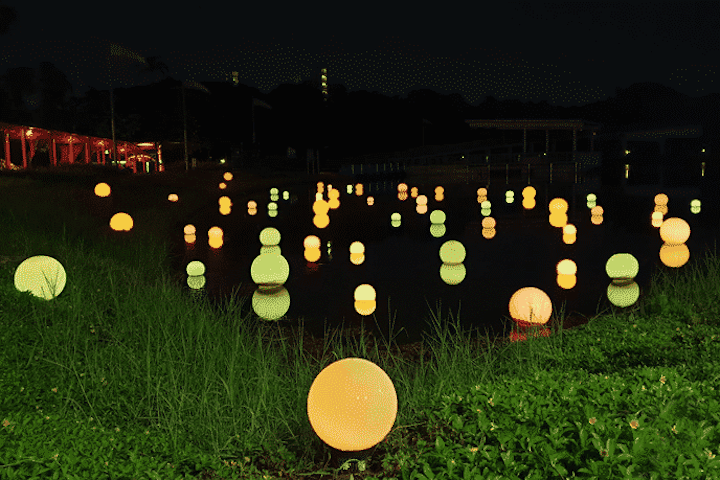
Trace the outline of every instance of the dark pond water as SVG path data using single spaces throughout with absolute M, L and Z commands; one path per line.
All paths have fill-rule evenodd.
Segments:
M 279 199 L 277 218 L 267 216 L 269 193 L 233 197 L 233 212 L 225 217 L 217 211 L 217 198 L 187 221 L 198 229 L 196 246 L 188 247 L 181 238 L 172 242 L 178 271 L 183 271 L 188 262 L 199 259 L 206 265 L 206 293 L 214 302 L 225 297 L 241 283 L 240 295 L 250 295 L 255 287 L 250 276 L 250 265 L 260 251 L 259 232 L 267 226 L 280 230 L 282 254 L 290 265 L 290 275 L 285 285 L 290 295 L 289 319 L 305 318 L 304 327 L 311 335 L 322 336 L 324 329 L 363 325 L 387 339 L 390 319 L 396 343 L 415 342 L 434 332 L 431 321 L 439 306 L 443 322 L 451 311 L 464 330 L 474 329 L 491 336 L 507 334 L 514 322 L 509 318 L 508 303 L 512 294 L 522 287 L 535 286 L 550 295 L 555 312 L 576 313 L 590 318 L 610 305 L 605 293 L 610 281 L 605 271 L 606 260 L 615 253 L 631 253 L 640 263 L 639 275 L 635 279 L 645 293 L 653 273 L 661 264 L 658 254 L 663 240 L 649 222 L 654 202 L 652 197 L 626 197 L 618 194 L 617 187 L 602 187 L 594 192 L 605 212 L 602 225 L 592 225 L 584 193 L 572 196 L 572 186 L 537 185 L 536 209 L 524 212 L 520 185 L 515 187 L 515 203 L 505 203 L 505 183 L 490 184 L 489 197 L 497 224 L 495 237 L 488 240 L 481 236 L 481 214 L 475 192 L 481 185 L 445 185 L 445 199 L 436 202 L 434 191 L 437 184 L 407 184 L 428 197 L 428 213 L 417 214 L 413 197 L 401 202 L 397 197 L 397 182 L 369 186 L 376 205 L 367 206 L 366 196 L 347 195 L 345 185 L 332 185 L 341 192 L 339 209 L 329 211 L 330 225 L 322 230 L 312 224 L 314 192 L 302 187 L 287 189 L 298 198 L 294 203 Z M 692 230 L 687 244 L 691 254 L 689 265 L 714 248 L 718 230 L 717 220 L 710 220 L 706 206 L 698 216 L 689 212 L 689 198 L 670 198 L 668 217 L 677 216 L 687 220 Z M 458 285 L 447 285 L 440 277 L 439 249 L 446 240 L 459 240 L 466 248 L 466 278 Z M 564 245 L 561 230 L 549 225 L 547 202 L 557 196 L 569 202 L 569 219 L 578 229 L 576 244 Z M 371 284 L 377 292 L 375 317 L 363 317 L 354 311 L 354 289 L 365 282 Z M 568 292 L 557 286 L 555 268 L 558 261 L 571 258 L 578 266 L 576 286 Z M 312 233 L 322 240 L 322 256 L 314 270 L 303 257 L 303 239 Z M 430 212 L 440 208 L 447 214 L 445 234 L 440 238 L 430 236 Z M 224 247 L 214 252 L 207 246 L 207 230 L 216 225 L 224 230 Z M 349 244 L 360 240 L 365 246 L 365 262 L 358 266 L 349 261 Z M 394 211 L 403 215 L 401 228 L 392 228 L 389 218 Z M 253 216 L 246 211 L 249 198 L 258 202 L 258 213 Z M 332 243 L 330 255 L 326 244 Z

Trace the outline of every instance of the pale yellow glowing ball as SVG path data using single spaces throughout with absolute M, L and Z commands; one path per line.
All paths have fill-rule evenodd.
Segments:
M 346 358 L 330 364 L 319 373 L 311 385 L 308 396 L 307 405 L 309 420 L 313 429 L 320 439 L 331 447 L 341 451 L 359 451 L 368 449 L 378 444 L 387 436 L 396 420 L 398 407 L 397 396 L 392 380 L 381 368 L 372 362 L 361 358 Z
M 39 255 L 28 258 L 19 265 L 15 273 L 14 282 L 16 289 L 21 292 L 29 291 L 35 296 L 46 300 L 50 300 L 58 296 L 64 289 L 66 282 L 66 273 L 61 263 L 52 257 Z

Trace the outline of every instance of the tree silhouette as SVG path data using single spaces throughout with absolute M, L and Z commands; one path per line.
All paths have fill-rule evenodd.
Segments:
M 169 69 L 167 65 L 163 62 L 159 60 L 160 56 L 153 56 L 147 57 L 145 59 L 147 63 L 141 68 L 140 73 L 151 73 L 160 72 L 166 74 Z
M 17 17 L 17 13 L 16 8 L 5 5 L 0 4 L 0 35 L 5 35 L 8 31 L 11 25 Z
M 35 99 L 40 90 L 38 84 L 35 69 L 28 67 L 20 67 L 9 69 L 4 75 L 0 76 L 0 88 L 5 94 L 3 103 L 7 105 L 7 109 L 3 108 L 3 120 L 11 123 L 32 124 L 37 123 L 38 117 L 29 106 L 31 98 Z
M 151 56 L 145 58 L 146 62 L 140 69 L 140 74 L 153 74 L 157 72 L 167 75 L 169 68 L 164 62 L 160 61 L 160 56 Z M 144 108 L 145 112 L 140 113 L 147 113 L 147 115 L 141 117 L 140 121 L 144 123 L 151 121 L 151 119 L 147 117 L 152 116 L 148 110 Z
M 65 131 L 74 130 L 76 119 L 76 112 L 74 102 L 70 101 L 73 91 L 72 84 L 68 81 L 66 75 L 49 62 L 41 62 L 39 69 L 40 97 L 41 99 L 40 116 L 41 122 L 45 128 Z

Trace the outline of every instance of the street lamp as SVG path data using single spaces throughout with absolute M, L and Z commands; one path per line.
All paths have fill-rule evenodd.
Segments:
M 108 73 L 110 74 L 110 69 L 112 56 L 128 58 L 145 64 L 148 62 L 142 56 L 121 46 L 110 43 L 110 53 L 108 59 Z M 115 167 L 117 164 L 117 156 L 114 111 L 114 84 L 112 75 L 110 75 L 110 89 L 111 111 L 111 124 L 113 145 L 112 156 L 112 162 Z

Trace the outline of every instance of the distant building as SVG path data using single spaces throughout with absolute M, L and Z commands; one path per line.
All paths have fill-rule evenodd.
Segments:
M 354 175 L 370 170 L 370 176 L 382 176 L 379 171 L 397 165 L 409 175 L 441 177 L 443 182 L 489 181 L 490 172 L 503 168 L 506 172 L 506 183 L 510 182 L 510 171 L 512 167 L 515 182 L 519 171 L 520 178 L 526 180 L 534 174 L 551 181 L 553 165 L 558 181 L 582 182 L 582 177 L 588 172 L 595 170 L 598 175 L 602 162 L 602 153 L 595 151 L 595 137 L 602 127 L 599 123 L 576 119 L 494 119 L 490 120 L 465 120 L 471 128 L 494 130 L 497 134 L 485 139 L 449 145 L 430 145 L 401 151 L 370 155 L 353 158 L 339 172 Z M 560 179 L 560 169 L 565 170 L 564 178 Z

